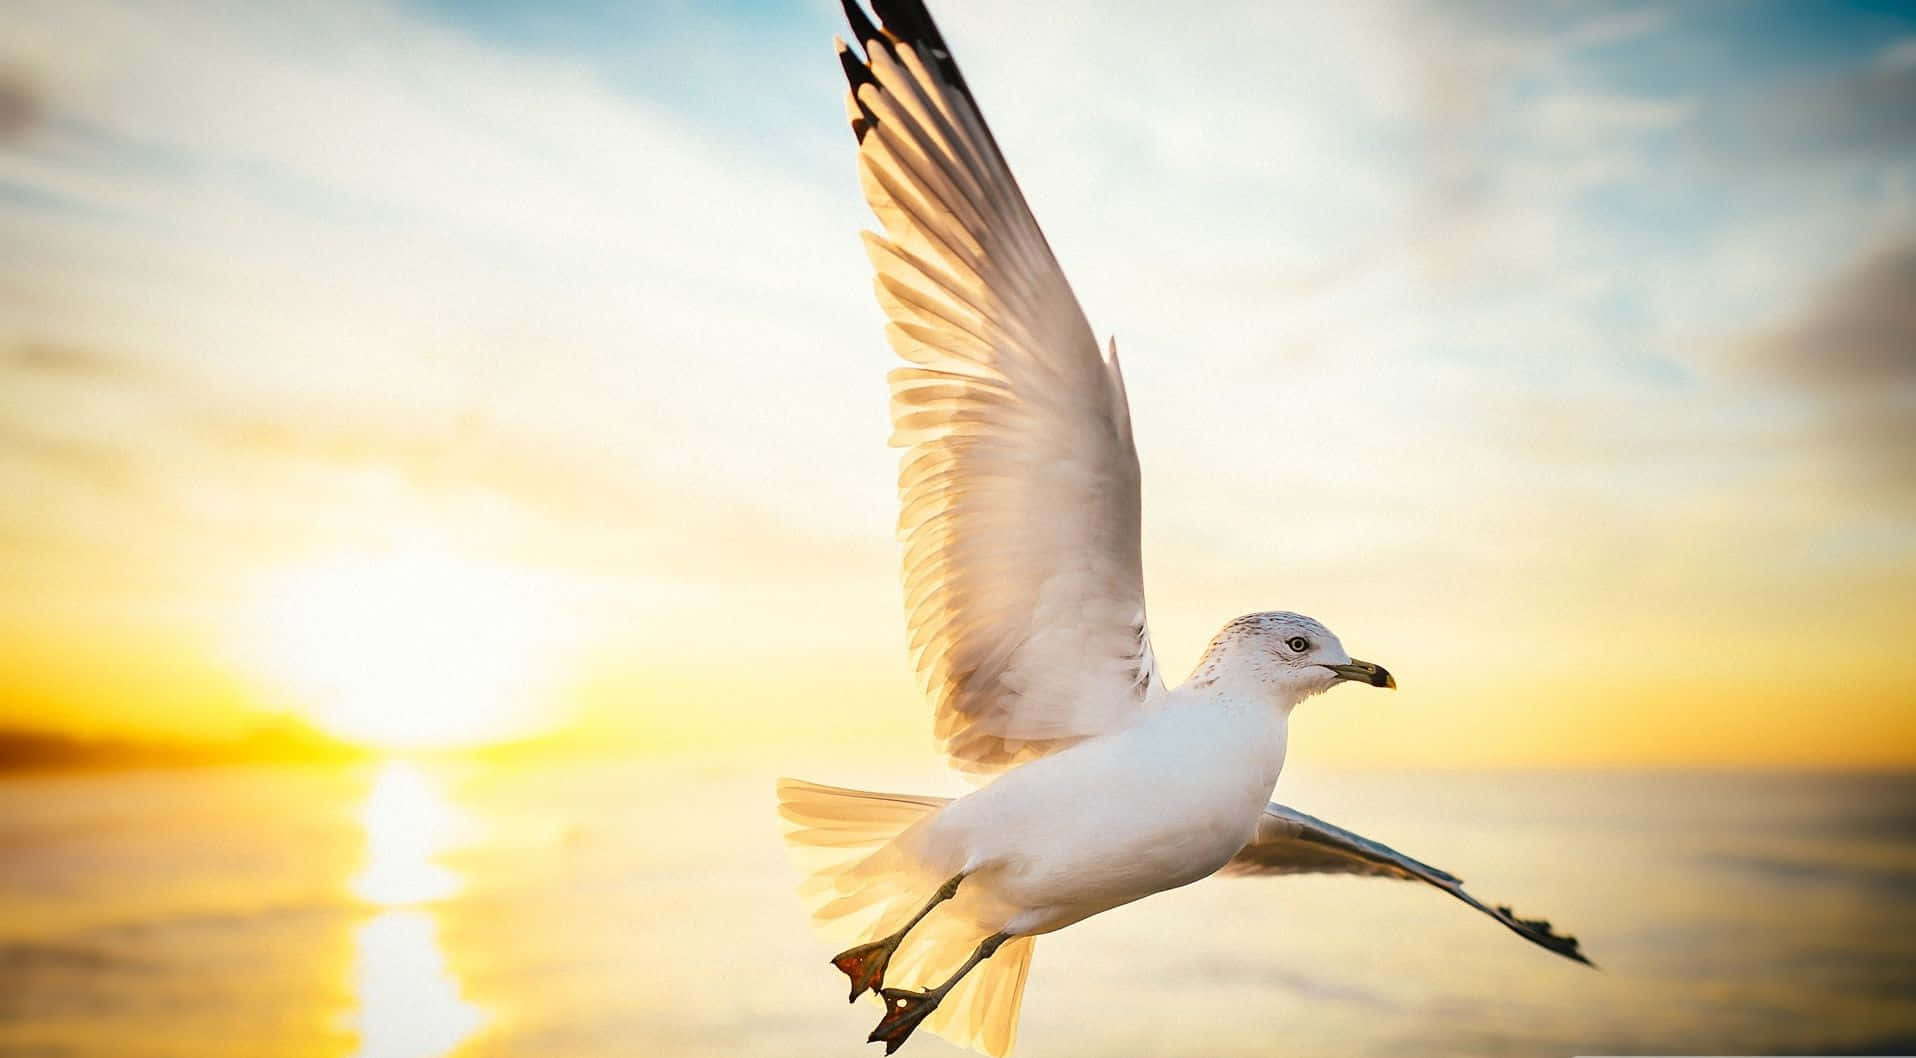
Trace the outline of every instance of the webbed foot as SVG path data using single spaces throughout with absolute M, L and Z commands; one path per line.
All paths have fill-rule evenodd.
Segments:
M 944 996 L 944 989 L 927 992 L 903 989 L 887 988 L 879 992 L 885 1003 L 886 1012 L 882 1020 L 868 1037 L 868 1042 L 885 1042 L 887 1056 L 896 1051 L 927 1016 L 935 1010 Z
M 832 963 L 850 978 L 851 988 L 849 1000 L 855 1002 L 862 993 L 869 990 L 877 993 L 883 986 L 883 978 L 891 956 L 896 949 L 901 937 L 891 936 L 850 948 L 833 957 Z

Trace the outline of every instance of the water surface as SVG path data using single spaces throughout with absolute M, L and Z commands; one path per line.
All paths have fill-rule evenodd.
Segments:
M 802 921 L 771 810 L 771 772 L 653 761 L 499 767 L 402 764 L 348 768 L 236 768 L 0 779 L 0 1056 L 363 1056 L 367 1058 L 862 1054 L 875 1009 L 844 1004 L 842 984 Z M 1025 1055 L 1564 1055 L 1580 1053 L 1911 1053 L 1916 1037 L 1916 776 L 1736 774 L 1292 774 L 1279 798 L 1467 877 L 1474 892 L 1577 933 L 1603 969 L 1596 973 L 1537 950 L 1436 891 L 1400 882 L 1338 878 L 1214 880 L 1154 898 L 1039 941 L 1018 1050 Z M 907 1054 L 963 1053 L 921 1033 Z M 812 767 L 810 779 L 857 779 Z

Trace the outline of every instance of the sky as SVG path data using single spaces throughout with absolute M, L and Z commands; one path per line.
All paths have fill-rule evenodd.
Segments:
M 930 753 L 929 716 L 905 657 L 883 374 L 892 364 L 856 230 L 873 225 L 859 197 L 829 3 L 15 2 L 0 13 L 0 538 L 0 727 L 206 738 L 292 714 L 350 738 L 427 743 L 563 732 L 668 752 Z M 1143 473 L 1145 573 L 1157 655 L 1174 678 L 1236 613 L 1301 610 L 1398 675 L 1394 696 L 1344 689 L 1298 711 L 1292 758 L 1377 767 L 1916 765 L 1916 16 L 1894 5 L 1383 2 L 1221 5 L 1175 20 L 1159 5 L 977 1 L 934 9 L 1095 329 L 1122 349 Z

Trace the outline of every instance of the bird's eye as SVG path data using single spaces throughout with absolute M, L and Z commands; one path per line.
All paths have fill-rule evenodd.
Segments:
M 1291 637 L 1287 642 L 1287 646 L 1292 650 L 1301 653 L 1306 651 L 1310 648 L 1310 643 L 1306 638 L 1299 636 Z

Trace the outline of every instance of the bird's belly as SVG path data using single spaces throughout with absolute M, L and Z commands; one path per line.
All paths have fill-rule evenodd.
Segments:
M 1016 933 L 1045 933 L 1149 895 L 1195 882 L 1215 872 L 1240 850 L 1254 833 L 1256 816 L 1239 811 L 1188 812 L 1162 811 L 1169 806 L 1160 803 L 1150 818 L 1134 813 L 1114 826 L 1096 826 L 1057 835 L 1047 846 L 1001 862 L 988 883 L 1000 901 L 1019 910 L 1009 926 Z
M 964 870 L 978 924 L 1022 934 L 1047 932 L 1154 893 L 1185 885 L 1215 873 L 1251 839 L 1282 762 L 1282 731 L 1262 728 L 1247 714 L 1184 712 L 1031 763 L 945 808 L 924 834 L 927 862 L 954 873 Z

